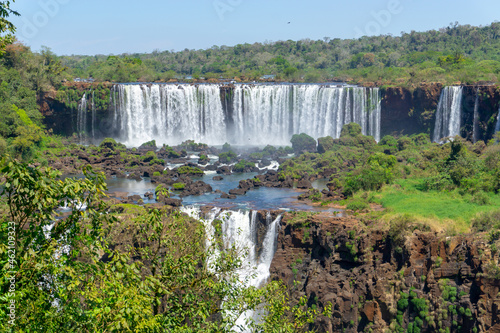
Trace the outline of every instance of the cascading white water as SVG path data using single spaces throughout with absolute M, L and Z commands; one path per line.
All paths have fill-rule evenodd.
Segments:
M 200 142 L 215 143 L 222 143 L 226 142 L 224 116 L 220 96 L 219 85 L 202 85 L 198 86 L 184 85 L 163 85 L 153 84 L 151 85 L 118 85 L 119 99 L 118 106 L 119 118 L 119 133 L 124 143 L 131 146 L 136 146 L 153 139 L 160 143 L 178 144 L 185 140 L 190 139 Z
M 80 141 L 82 144 L 86 133 L 87 117 L 87 104 L 86 93 L 84 93 L 80 102 L 78 105 L 77 118 L 77 130 Z
M 477 142 L 479 133 L 479 86 L 476 91 L 476 95 L 474 107 L 473 120 L 473 143 Z
M 495 129 L 495 134 L 499 132 L 500 132 L 500 107 L 499 105 L 499 109 L 498 111 L 496 124 Z
M 94 140 L 95 136 L 95 132 L 96 114 L 94 98 L 94 92 L 92 91 L 91 110 L 91 136 Z
M 232 90 L 232 114 L 225 112 L 221 100 L 220 85 L 143 85 L 117 85 L 119 100 L 114 102 L 115 110 L 115 122 L 121 141 L 130 146 L 136 146 L 153 139 L 160 143 L 177 144 L 189 139 L 213 145 L 222 144 L 227 141 L 233 144 L 248 145 L 289 145 L 291 135 L 304 132 L 316 138 L 329 135 L 335 138 L 339 137 L 342 126 L 352 121 L 356 122 L 362 126 L 363 134 L 372 135 L 378 141 L 380 137 L 381 100 L 379 88 L 345 87 L 332 87 L 320 85 L 236 85 Z
M 212 223 L 216 218 L 222 220 L 222 232 L 223 242 L 227 248 L 235 244 L 242 255 L 242 265 L 238 272 L 241 281 L 247 281 L 247 286 L 259 287 L 266 282 L 269 276 L 269 269 L 276 250 L 277 242 L 277 233 L 279 224 L 281 219 L 281 215 L 273 220 L 269 211 L 266 216 L 266 231 L 264 239 L 262 243 L 260 255 L 257 250 L 259 246 L 257 238 L 258 233 L 257 218 L 257 211 L 222 211 L 218 208 L 213 209 L 203 217 L 198 207 L 182 207 L 181 210 L 192 217 L 201 220 L 204 224 L 207 236 L 206 247 L 211 246 L 214 235 L 214 228 Z M 247 318 L 255 318 L 259 315 L 257 312 L 247 311 L 237 321 L 236 325 L 243 325 Z
M 444 88 L 441 94 L 436 114 L 433 141 L 437 142 L 442 138 L 455 136 L 460 134 L 460 126 L 462 110 L 462 86 L 449 86 Z
M 281 215 L 273 221 L 270 213 L 267 213 L 266 220 L 267 230 L 262 245 L 262 249 L 259 256 L 257 249 L 259 246 L 257 239 L 258 228 L 257 223 L 257 211 L 240 210 L 238 211 L 223 211 L 219 208 L 215 208 L 202 217 L 199 207 L 182 207 L 181 210 L 190 216 L 203 222 L 207 235 L 207 246 L 211 246 L 215 231 L 212 223 L 216 218 L 222 220 L 222 227 L 223 243 L 228 247 L 233 244 L 237 245 L 244 258 L 242 267 L 238 273 L 243 277 L 245 277 L 255 274 L 250 281 L 250 285 L 258 287 L 269 278 L 269 270 L 275 251 L 276 246 L 277 228 L 281 219 Z

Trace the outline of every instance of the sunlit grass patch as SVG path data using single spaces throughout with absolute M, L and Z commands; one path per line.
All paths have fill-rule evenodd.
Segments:
M 389 209 L 388 214 L 408 214 L 425 219 L 434 224 L 438 224 L 447 229 L 452 229 L 463 232 L 468 231 L 470 224 L 470 220 L 479 213 L 494 210 L 500 208 L 500 195 L 496 195 L 491 193 L 484 194 L 488 199 L 486 204 L 480 205 L 473 201 L 474 196 L 470 195 L 461 196 L 457 191 L 447 192 L 430 191 L 424 192 L 416 189 L 419 180 L 398 180 L 392 185 L 385 186 L 376 196 L 376 200 L 385 208 Z

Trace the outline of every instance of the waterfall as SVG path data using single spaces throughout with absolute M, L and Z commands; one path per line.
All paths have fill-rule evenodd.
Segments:
M 497 119 L 496 121 L 495 132 L 493 133 L 498 134 L 496 133 L 500 132 L 500 107 L 499 105 L 498 115 L 497 113 Z M 498 140 L 497 141 L 498 143 Z
M 232 245 L 236 245 L 242 252 L 245 257 L 241 268 L 238 274 L 243 278 L 256 274 L 249 282 L 250 285 L 257 287 L 261 286 L 265 282 L 269 276 L 269 270 L 276 248 L 277 232 L 277 228 L 281 219 L 281 215 L 272 221 L 272 215 L 268 212 L 266 216 L 266 231 L 264 239 L 261 244 L 258 244 L 258 228 L 257 211 L 242 210 L 234 211 L 224 211 L 219 208 L 214 208 L 203 217 L 199 207 L 181 207 L 182 211 L 192 217 L 199 220 L 204 224 L 207 236 L 206 247 L 210 246 L 215 233 L 212 223 L 216 218 L 222 220 L 222 228 L 223 242 L 227 248 Z M 260 252 L 258 251 L 259 245 L 263 246 Z
M 192 217 L 202 221 L 205 227 L 207 236 L 206 245 L 210 246 L 215 231 L 212 223 L 216 218 L 222 221 L 222 235 L 224 245 L 228 248 L 235 244 L 242 254 L 242 265 L 237 273 L 242 281 L 250 277 L 247 281 L 247 286 L 259 287 L 266 282 L 270 274 L 269 269 L 276 250 L 277 244 L 278 227 L 281 220 L 281 215 L 273 220 L 271 214 L 267 211 L 266 218 L 266 232 L 259 252 L 258 235 L 258 228 L 257 211 L 240 210 L 238 211 L 223 211 L 219 208 L 214 208 L 203 217 L 199 207 L 182 207 L 181 210 Z M 247 318 L 251 318 L 258 319 L 260 313 L 257 311 L 248 311 L 240 316 L 236 324 L 243 325 Z
M 117 139 L 130 146 L 136 146 L 154 139 L 159 143 L 177 144 L 189 139 L 217 146 L 226 142 L 242 145 L 289 145 L 292 135 L 303 132 L 316 138 L 326 136 L 339 137 L 343 125 L 353 121 L 361 125 L 363 134 L 372 136 L 378 141 L 380 137 L 381 98 L 379 88 L 347 87 L 333 87 L 315 84 L 307 85 L 236 85 L 231 90 L 231 99 L 223 104 L 221 100 L 221 86 L 213 84 L 202 85 L 140 84 L 117 84 L 118 102 L 114 102 L 115 112 L 114 116 L 115 128 L 120 135 Z M 232 104 L 229 112 L 227 103 Z
M 86 132 L 87 122 L 87 104 L 86 93 L 84 93 L 80 102 L 78 105 L 77 116 L 77 131 L 80 141 L 80 143 L 83 143 Z
M 91 136 L 93 140 L 95 137 L 95 124 L 96 120 L 95 107 L 94 97 L 94 93 L 92 90 L 91 112 Z
M 460 125 L 462 109 L 462 86 L 450 86 L 444 88 L 441 94 L 437 109 L 435 122 L 434 135 L 433 139 L 436 143 L 442 138 L 455 136 L 460 134 Z
M 475 143 L 478 141 L 479 129 L 479 86 L 476 91 L 476 95 L 474 107 L 473 120 L 473 143 Z
M 224 115 L 220 98 L 219 85 L 202 85 L 198 86 L 184 85 L 164 85 L 153 84 L 149 85 L 118 85 L 119 101 L 118 105 L 119 115 L 119 130 L 121 139 L 126 145 L 136 146 L 153 139 L 160 143 L 178 144 L 185 140 L 190 139 L 200 142 L 215 143 L 222 143 L 226 141 L 224 130 Z

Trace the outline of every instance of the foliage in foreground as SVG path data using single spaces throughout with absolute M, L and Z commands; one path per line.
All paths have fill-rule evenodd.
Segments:
M 292 305 L 284 285 L 275 281 L 262 289 L 247 287 L 247 277 L 238 276 L 237 270 L 241 264 L 241 249 L 237 245 L 223 243 L 219 229 L 213 238 L 207 238 L 203 224 L 177 212 L 152 210 L 127 210 L 128 214 L 119 216 L 111 214 L 102 200 L 105 185 L 103 174 L 94 174 L 90 168 L 84 169 L 85 179 L 58 179 L 59 173 L 48 169 L 42 171 L 11 160 L 2 169 L 6 182 L 4 183 L 0 240 L 0 265 L 2 269 L 0 280 L 0 326 L 3 331 L 13 328 L 8 322 L 10 301 L 16 302 L 15 330 L 27 332 L 57 331 L 72 332 L 106 332 L 125 331 L 148 332 L 228 332 L 235 329 L 236 319 L 245 311 L 264 307 L 262 321 L 258 323 L 250 321 L 246 324 L 257 332 L 292 332 L 305 331 L 318 313 L 316 309 L 307 308 L 305 298 Z M 9 240 L 15 243 L 16 255 L 11 258 L 7 246 Z M 60 205 L 70 210 L 63 218 L 58 218 Z M 15 293 L 8 294 L 11 277 L 15 277 Z M 328 315 L 330 311 L 328 306 L 323 314 Z

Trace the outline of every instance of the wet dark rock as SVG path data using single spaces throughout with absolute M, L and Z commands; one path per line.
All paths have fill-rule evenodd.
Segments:
M 134 173 L 130 173 L 127 178 L 129 179 L 133 179 L 137 181 L 141 181 L 143 179 L 140 177 L 141 176 Z
M 260 168 L 267 167 L 271 165 L 271 161 L 267 159 L 263 159 L 259 164 L 259 166 Z
M 310 181 L 306 179 L 300 179 L 297 185 L 298 190 L 299 189 L 308 189 L 312 188 L 312 185 Z
M 231 173 L 231 167 L 227 166 L 222 166 L 217 169 L 217 174 L 219 174 L 230 175 Z
M 182 199 L 178 199 L 165 197 L 161 195 L 160 194 L 157 198 L 157 201 L 165 204 L 171 206 L 176 207 L 180 207 L 182 204 Z
M 224 178 L 221 176 L 214 176 L 212 179 L 216 181 L 222 181 Z
M 237 196 L 232 194 L 228 194 L 224 192 L 223 191 L 220 197 L 220 198 L 225 199 L 236 199 L 237 197 Z
M 140 199 L 142 202 L 142 199 L 140 195 L 131 195 L 133 196 L 128 196 L 128 200 L 131 201 L 138 202 Z
M 191 195 L 199 195 L 212 192 L 212 187 L 208 184 L 207 184 L 202 181 L 197 181 L 187 185 L 180 195 L 182 197 L 188 196 Z
M 247 190 L 253 188 L 254 186 L 254 184 L 252 180 L 250 179 L 246 179 L 248 180 L 242 180 L 240 181 L 238 186 L 239 188 Z
M 217 166 L 215 165 L 209 165 L 205 167 L 204 170 L 209 171 L 215 171 L 217 170 Z
M 245 195 L 248 190 L 247 189 L 237 188 L 235 189 L 231 189 L 229 192 L 229 194 L 236 195 Z

